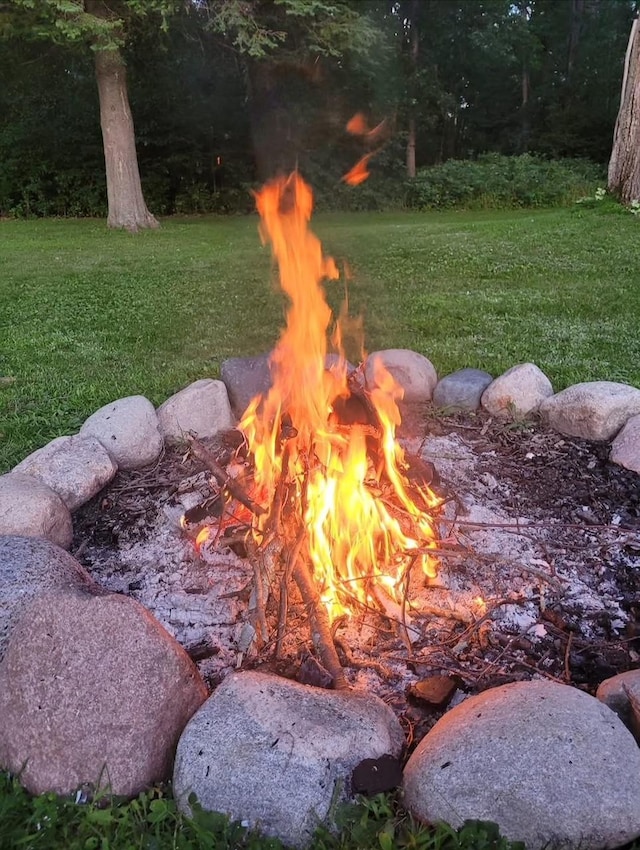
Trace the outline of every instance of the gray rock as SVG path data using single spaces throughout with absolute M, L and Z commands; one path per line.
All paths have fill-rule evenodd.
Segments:
M 375 352 L 369 355 L 365 363 L 365 377 L 367 385 L 370 389 L 377 385 L 376 370 L 378 364 L 382 365 L 404 390 L 403 402 L 425 402 L 431 400 L 437 381 L 437 373 L 432 363 L 421 354 L 406 349 L 389 349 Z
M 92 436 L 98 439 L 121 469 L 134 469 L 143 467 L 155 461 L 161 453 L 164 443 L 158 428 L 157 418 L 154 407 L 149 400 L 140 395 L 120 399 L 104 406 L 91 415 L 83 424 L 80 430 L 81 436 Z
M 640 751 L 629 731 L 607 706 L 579 690 L 550 682 L 536 681 L 505 685 L 470 698 L 443 716 L 417 747 L 404 770 L 405 805 L 417 818 L 429 822 L 444 821 L 457 828 L 468 818 L 495 822 L 506 839 L 524 842 L 529 850 L 552 847 L 598 850 L 622 845 L 640 835 Z
M 485 389 L 492 383 L 493 379 L 491 375 L 485 371 L 473 368 L 465 368 L 441 378 L 435 388 L 433 395 L 433 402 L 436 407 L 454 410 L 461 410 L 476 411 L 480 406 L 480 399 Z
M 612 462 L 622 466 L 630 470 L 640 473 L 640 415 L 636 415 L 631 417 L 622 428 L 613 441 L 609 457 Z
M 271 386 L 272 381 L 269 363 L 271 354 L 264 354 L 252 357 L 230 358 L 221 363 L 221 380 L 225 384 L 234 415 L 240 419 L 253 398 L 259 394 L 265 395 Z
M 150 784 L 169 779 L 177 739 L 189 719 L 208 694 L 197 670 L 183 649 L 137 601 L 115 594 L 96 596 L 67 590 L 41 595 L 26 608 L 11 635 L 0 669 L 0 765 L 19 776 L 21 782 L 31 793 L 56 792 L 64 795 L 88 783 L 120 795 L 135 795 Z
M 540 413 L 549 426 L 563 434 L 591 440 L 610 440 L 616 435 L 627 421 L 640 413 L 640 390 L 626 384 L 606 381 L 576 383 L 543 402 L 540 407 Z
M 638 687 L 640 694 L 640 670 L 636 669 L 624 672 L 604 680 L 597 688 L 596 697 L 610 708 L 617 714 L 627 727 L 632 727 L 632 709 L 629 697 L 628 688 Z
M 88 501 L 113 479 L 117 471 L 117 466 L 100 442 L 93 437 L 86 437 L 75 435 L 58 437 L 40 449 L 29 455 L 14 468 L 12 472 L 19 472 L 37 478 L 57 493 L 71 512 Z
M 330 820 L 334 805 L 348 798 L 352 771 L 364 758 L 377 758 L 385 754 L 398 755 L 403 743 L 403 733 L 392 711 L 378 698 L 360 693 L 322 690 L 261 673 L 247 672 L 229 676 L 187 725 L 178 745 L 174 775 L 174 791 L 183 810 L 189 811 L 187 798 L 194 791 L 200 804 L 206 809 L 225 813 L 291 845 L 304 846 L 309 842 L 317 825 Z
M 481 404 L 491 415 L 499 417 L 523 417 L 536 411 L 543 400 L 553 394 L 553 389 L 550 381 L 534 363 L 524 363 L 512 367 L 492 382 L 483 393 L 481 399 Z
M 157 410 L 157 415 L 160 433 L 167 439 L 179 442 L 187 432 L 194 432 L 199 438 L 209 438 L 224 430 L 231 428 L 235 424 L 226 388 L 222 381 L 210 379 L 202 379 L 191 384 L 166 400 Z
M 25 607 L 38 595 L 49 590 L 77 588 L 94 593 L 100 593 L 101 589 L 79 563 L 66 551 L 46 539 L 8 535 L 0 537 L 0 661 L 4 655 L 10 633 Z
M 64 548 L 69 548 L 73 535 L 71 516 L 69 510 L 57 493 L 36 478 L 16 472 L 11 472 L 0 476 L 0 535 L 17 535 L 29 537 L 43 537 Z

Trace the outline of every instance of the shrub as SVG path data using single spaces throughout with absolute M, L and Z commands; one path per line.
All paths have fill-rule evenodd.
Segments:
M 415 179 L 406 183 L 406 206 L 417 210 L 462 208 L 471 209 L 492 209 L 526 207 L 547 207 L 571 204 L 584 195 L 593 193 L 603 177 L 601 167 L 586 160 L 569 159 L 548 160 L 530 153 L 512 157 L 487 153 L 476 160 L 450 160 L 441 165 L 421 169 Z

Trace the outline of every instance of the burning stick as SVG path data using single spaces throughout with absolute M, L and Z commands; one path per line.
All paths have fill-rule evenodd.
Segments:
M 349 688 L 332 639 L 328 615 L 325 608 L 319 601 L 317 592 L 307 566 L 302 559 L 298 558 L 293 571 L 293 576 L 306 606 L 310 622 L 310 630 L 314 646 L 319 654 L 323 665 L 332 677 L 334 689 L 339 690 L 348 690 Z
M 212 454 L 197 438 L 190 436 L 189 439 L 191 451 L 195 457 L 205 464 L 220 486 L 228 491 L 236 500 L 240 502 L 251 511 L 254 515 L 259 516 L 265 515 L 267 511 L 264 507 L 254 502 L 249 496 L 239 482 L 229 476 L 225 470 L 220 466 Z

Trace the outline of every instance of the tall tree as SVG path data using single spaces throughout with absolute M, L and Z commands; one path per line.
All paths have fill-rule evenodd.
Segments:
M 608 189 L 618 195 L 623 202 L 628 203 L 640 200 L 640 18 L 635 18 L 632 25 L 625 60 L 620 105 L 614 132 L 614 138 L 608 173 Z
M 100 108 L 100 120 L 103 138 L 108 202 L 108 226 L 135 232 L 142 228 L 158 227 L 158 222 L 148 209 L 143 196 L 137 159 L 133 120 L 129 103 L 125 62 L 121 53 L 135 24 L 144 21 L 159 32 L 166 24 L 167 17 L 177 9 L 177 0 L 12 0 L 2 5 L 12 32 L 26 38 L 45 39 L 69 45 L 89 47 L 94 53 L 95 70 Z M 13 13 L 10 18 L 7 12 L 12 6 Z

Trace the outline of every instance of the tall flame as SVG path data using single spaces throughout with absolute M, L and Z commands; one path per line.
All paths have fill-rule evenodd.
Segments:
M 353 610 L 359 603 L 374 605 L 380 589 L 398 599 L 408 566 L 418 560 L 427 574 L 434 575 L 434 564 L 427 551 L 435 546 L 434 526 L 429 512 L 439 501 L 429 490 L 412 487 L 423 507 L 416 506 L 403 473 L 406 465 L 403 452 L 394 435 L 400 420 L 397 402 L 403 393 L 383 367 L 378 368 L 373 389 L 365 395 L 375 414 L 375 426 L 361 422 L 346 425 L 336 413 L 353 394 L 347 376 L 347 364 L 342 354 L 326 369 L 327 337 L 332 317 L 321 282 L 339 277 L 334 260 L 324 256 L 319 239 L 308 228 L 314 202 L 310 188 L 297 173 L 267 183 L 256 195 L 262 241 L 270 243 L 279 267 L 280 285 L 290 300 L 286 326 L 271 358 L 273 384 L 266 396 L 253 398 L 240 424 L 254 460 L 256 497 L 262 504 L 272 504 L 282 475 L 288 483 L 291 501 L 306 529 L 308 552 L 317 586 L 331 617 Z M 253 532 L 261 539 L 265 518 L 256 518 Z M 394 491 L 399 510 L 388 507 L 385 494 Z M 374 431 L 378 442 L 373 457 L 367 447 Z

